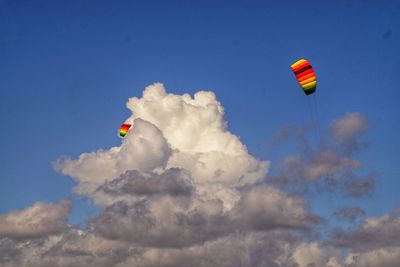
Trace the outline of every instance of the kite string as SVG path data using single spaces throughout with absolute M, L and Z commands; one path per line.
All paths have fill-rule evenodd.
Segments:
M 312 126 L 313 126 L 317 127 L 317 123 L 316 118 L 315 109 L 313 104 L 311 100 L 311 99 L 308 98 L 307 101 L 309 108 L 309 109 L 311 116 L 311 122 Z
M 316 125 L 318 137 L 318 143 L 321 143 L 321 133 L 319 121 L 319 118 L 318 103 L 316 94 L 313 94 L 313 99 L 315 111 Z

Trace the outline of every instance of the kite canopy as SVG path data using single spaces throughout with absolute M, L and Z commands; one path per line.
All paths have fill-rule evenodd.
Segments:
M 291 68 L 295 75 L 298 82 L 307 96 L 315 92 L 317 83 L 316 81 L 316 77 L 312 67 L 308 61 L 304 59 L 301 59 L 291 65 Z
M 127 123 L 123 123 L 125 124 L 122 124 L 119 131 L 119 135 L 120 137 L 124 137 L 132 126 L 132 124 Z

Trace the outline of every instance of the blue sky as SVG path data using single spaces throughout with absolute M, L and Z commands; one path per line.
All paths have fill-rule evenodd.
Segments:
M 64 197 L 72 197 L 74 201 L 71 219 L 72 223 L 81 223 L 95 212 L 96 208 L 71 193 L 73 180 L 54 171 L 52 162 L 64 155 L 75 157 L 84 152 L 118 145 L 120 141 L 115 134 L 121 122 L 130 114 L 124 104 L 130 96 L 140 96 L 144 87 L 154 82 L 163 82 L 168 91 L 179 94 L 206 89 L 214 91 L 224 107 L 230 131 L 239 136 L 250 152 L 260 158 L 272 160 L 272 173 L 281 155 L 294 153 L 290 145 L 268 151 L 264 148 L 280 127 L 290 124 L 305 125 L 310 121 L 308 100 L 298 87 L 289 66 L 300 58 L 308 58 L 314 66 L 318 78 L 317 99 L 320 130 L 324 133 L 332 120 L 349 112 L 360 112 L 369 120 L 369 130 L 362 138 L 370 147 L 356 156 L 368 169 L 379 172 L 374 196 L 354 200 L 325 195 L 313 200 L 312 205 L 318 214 L 328 215 L 327 206 L 353 202 L 365 209 L 369 215 L 379 215 L 393 210 L 400 203 L 398 158 L 400 146 L 397 141 L 400 131 L 398 78 L 400 66 L 400 1 L 394 1 L 253 1 L 249 3 L 235 1 L 120 1 L 117 5 L 102 0 L 83 3 L 64 1 L 10 1 L 0 0 L 0 113 L 2 128 L 0 135 L 0 213 L 23 208 L 37 201 L 56 201 Z

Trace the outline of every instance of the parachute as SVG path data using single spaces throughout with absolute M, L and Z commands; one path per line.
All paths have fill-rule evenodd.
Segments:
M 125 124 L 122 124 L 119 131 L 119 135 L 120 137 L 124 137 L 132 126 L 132 124 L 127 123 L 123 123 Z
M 308 61 L 304 59 L 301 59 L 291 65 L 291 68 L 295 75 L 298 82 L 307 96 L 315 92 L 317 83 L 316 81 L 316 77 L 314 71 L 312 67 Z

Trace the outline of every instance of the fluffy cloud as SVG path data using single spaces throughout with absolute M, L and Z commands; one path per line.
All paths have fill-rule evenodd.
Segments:
M 266 233 L 239 234 L 232 235 L 202 244 L 183 248 L 140 248 L 131 243 L 110 240 L 102 238 L 88 231 L 70 230 L 62 234 L 26 242 L 18 242 L 6 239 L 0 240 L 0 265 L 6 267 L 28 266 L 33 267 L 79 267 L 88 266 L 111 267 L 139 266 L 143 267 L 162 266 L 201 266 L 205 267 L 218 266 L 275 266 L 296 267 L 296 262 L 292 256 L 293 252 L 300 243 L 299 238 L 294 235 L 284 231 L 273 231 Z
M 400 258 L 400 247 L 394 248 L 378 249 L 362 253 L 352 253 L 347 257 L 346 262 L 346 267 L 395 267 L 399 266 Z
M 207 201 L 201 201 L 194 199 L 182 199 L 169 196 L 160 196 L 130 205 L 120 202 L 106 208 L 92 221 L 93 228 L 101 235 L 113 239 L 132 241 L 146 247 L 183 247 L 198 244 L 232 234 L 238 231 L 264 231 L 282 228 L 287 229 L 306 229 L 310 226 L 321 221 L 309 213 L 307 205 L 304 200 L 290 196 L 277 189 L 266 187 L 258 187 L 250 190 L 244 194 L 234 209 L 227 212 L 223 211 L 222 201 L 211 200 Z
M 347 114 L 342 118 L 335 120 L 331 123 L 332 134 L 335 139 L 350 146 L 356 144 L 356 137 L 363 133 L 367 129 L 368 125 L 366 118 L 359 113 L 355 112 Z
M 9 212 L 8 214 L 0 215 L 0 237 L 17 238 L 33 238 L 60 232 L 67 228 L 67 218 L 70 212 L 71 206 L 70 200 L 63 200 L 58 204 L 54 204 L 39 202 L 36 203 L 32 206 L 20 211 Z
M 309 244 L 304 243 L 297 246 L 295 250 L 294 251 L 293 256 L 299 267 L 318 266 L 323 266 L 327 263 L 328 259 L 328 256 L 326 252 L 323 248 L 319 247 L 317 243 L 313 242 Z
M 70 201 L 64 200 L 57 204 L 37 203 L 27 209 L 0 215 L 0 265 L 7 267 L 25 266 L 40 267 L 79 267 L 88 266 L 105 267 L 200 266 L 247 266 L 296 267 L 323 266 L 334 267 L 377 266 L 372 258 L 377 257 L 389 267 L 399 256 L 397 241 L 385 242 L 383 238 L 390 238 L 389 231 L 397 231 L 397 214 L 381 218 L 368 218 L 354 231 L 336 231 L 331 245 L 319 242 L 315 234 L 315 227 L 324 221 L 311 212 L 304 196 L 289 193 L 264 181 L 270 163 L 252 157 L 238 137 L 228 131 L 223 108 L 212 92 L 198 92 L 193 96 L 167 93 L 163 85 L 157 83 L 145 88 L 142 98 L 132 97 L 126 104 L 133 114 L 126 120 L 134 124 L 119 146 L 82 154 L 76 159 L 64 158 L 55 162 L 55 168 L 63 174 L 73 177 L 77 183 L 75 189 L 77 194 L 91 198 L 101 207 L 100 213 L 89 220 L 87 229 L 78 229 L 66 223 L 71 207 Z M 342 188 L 348 196 L 362 196 L 373 187 L 373 174 L 358 179 L 352 172 L 362 168 L 362 164 L 353 158 L 353 153 L 363 146 L 357 139 L 367 127 L 367 120 L 359 113 L 352 113 L 331 122 L 331 140 L 315 151 L 304 145 L 304 154 L 284 157 L 282 175 L 268 179 L 276 185 L 305 186 L 322 181 L 330 189 Z M 356 209 L 339 210 L 337 215 L 351 220 L 361 213 Z M 287 138 L 294 128 L 292 126 L 279 133 L 272 143 L 277 143 Z M 337 247 L 346 247 L 351 251 L 345 260 L 333 245 Z M 361 247 L 365 236 L 374 241 L 375 245 Z M 385 234 L 377 238 L 371 233 L 379 230 Z M 302 132 L 302 140 L 306 141 Z
M 64 174 L 73 177 L 78 183 L 75 191 L 79 194 L 91 197 L 100 204 L 108 203 L 113 200 L 105 198 L 96 192 L 97 188 L 106 182 L 114 179 L 129 170 L 136 170 L 146 172 L 165 167 L 172 151 L 167 141 L 163 136 L 160 130 L 150 122 L 139 119 L 137 119 L 131 130 L 123 141 L 121 146 L 95 152 L 81 154 L 78 159 L 74 160 L 66 158 L 55 162 L 55 167 Z
M 310 225 L 319 223 L 320 219 L 315 216 L 311 215 L 308 211 L 306 202 L 300 198 L 292 197 L 278 189 L 267 187 L 259 186 L 243 194 L 241 199 L 235 208 L 232 215 L 235 222 L 242 225 L 242 227 L 253 230 L 264 230 L 280 228 L 305 228 Z
M 380 217 L 370 217 L 361 222 L 355 230 L 344 231 L 342 230 L 336 230 L 334 233 L 334 241 L 336 245 L 349 247 L 354 251 L 359 251 L 374 250 L 389 247 L 400 247 L 400 210 L 396 210 L 393 214 L 385 214 Z
M 146 88 L 142 98 L 131 97 L 126 106 L 133 112 L 129 120 L 140 118 L 152 123 L 160 129 L 170 145 L 173 151 L 168 163 L 169 168 L 175 167 L 189 170 L 197 189 L 204 199 L 223 199 L 224 209 L 230 209 L 238 199 L 238 195 L 233 188 L 255 183 L 265 176 L 270 162 L 257 160 L 249 154 L 245 146 L 240 142 L 239 138 L 228 131 L 226 122 L 224 118 L 224 111 L 222 105 L 216 99 L 214 93 L 201 91 L 195 94 L 193 99 L 188 93 L 181 96 L 166 93 L 164 85 L 157 83 Z
M 70 229 L 60 234 L 22 242 L 5 239 L 0 240 L 0 265 L 6 267 L 17 267 L 21 266 L 38 267 L 82 267 L 86 266 L 107 267 L 113 266 L 117 263 L 123 261 L 129 255 L 134 255 L 129 244 L 119 241 L 107 240 L 86 231 Z
M 255 266 L 267 266 L 276 267 L 280 266 L 293 267 L 297 265 L 291 257 L 295 244 L 290 245 L 289 241 L 297 244 L 298 241 L 296 237 L 290 234 L 283 232 L 275 231 L 267 233 L 237 234 L 209 242 L 201 246 L 194 246 L 183 249 L 152 249 L 146 250 L 140 257 L 133 257 L 124 262 L 117 265 L 116 267 L 138 266 L 143 267 L 152 267 L 159 266 L 163 267 L 182 266 L 197 266 L 201 267 L 220 266 L 224 267 Z
M 365 175 L 356 175 L 356 172 L 363 170 L 363 164 L 354 158 L 354 153 L 359 149 L 367 146 L 359 141 L 359 137 L 367 129 L 367 119 L 358 113 L 349 113 L 338 119 L 333 120 L 331 124 L 331 132 L 316 149 L 312 149 L 309 145 L 306 136 L 310 128 L 298 130 L 293 126 L 283 128 L 276 135 L 278 139 L 287 138 L 289 129 L 298 134 L 299 139 L 302 143 L 301 149 L 299 155 L 288 155 L 283 158 L 280 163 L 281 169 L 279 175 L 274 175 L 267 178 L 270 182 L 280 186 L 298 191 L 310 190 L 312 183 L 319 189 L 334 190 L 341 190 L 345 196 L 358 197 L 369 194 L 374 189 L 376 173 L 370 172 Z
M 89 153 L 84 153 L 77 159 L 62 159 L 55 163 L 56 169 L 74 178 L 78 183 L 75 191 L 79 194 L 94 198 L 97 203 L 106 205 L 113 201 L 96 190 L 107 181 L 113 180 L 129 170 L 135 170 L 143 172 L 161 171 L 173 168 L 180 168 L 190 172 L 192 181 L 196 186 L 198 196 L 205 200 L 222 199 L 225 211 L 231 209 L 239 199 L 239 195 L 235 188 L 257 182 L 267 174 L 269 162 L 258 160 L 249 154 L 246 147 L 240 142 L 239 138 L 228 131 L 222 106 L 216 99 L 214 93 L 201 91 L 195 94 L 193 99 L 189 94 L 180 95 L 168 94 L 162 84 L 157 83 L 147 87 L 144 91 L 142 99 L 134 97 L 129 99 L 127 106 L 132 111 L 132 115 L 127 121 L 134 122 L 134 126 L 125 137 L 121 146 Z
M 102 191 L 107 194 L 114 195 L 112 196 L 124 195 L 147 196 L 167 194 L 175 196 L 184 195 L 182 196 L 187 196 L 191 195 L 194 188 L 189 172 L 175 168 L 167 170 L 161 174 L 153 173 L 143 173 L 136 170 L 127 171 L 118 178 L 104 184 L 97 189 L 97 191 Z
M 151 203 L 141 202 L 131 205 L 120 202 L 108 207 L 98 216 L 92 221 L 92 225 L 97 232 L 101 235 L 111 239 L 132 241 L 137 244 L 143 247 L 168 247 L 173 248 L 180 247 L 184 247 L 214 239 L 226 234 L 230 227 L 226 223 L 226 219 L 219 213 L 210 215 L 197 210 L 186 212 L 184 208 L 175 201 L 164 197 L 156 200 L 162 208 L 156 207 L 157 202 Z
M 398 210 L 390 214 L 388 213 L 378 217 L 369 217 L 360 223 L 356 227 L 346 230 L 338 229 L 333 232 L 333 237 L 331 243 L 339 247 L 348 249 L 349 253 L 344 261 L 343 266 L 350 267 L 396 267 L 400 261 L 400 211 Z
M 254 232 L 248 233 L 239 231 L 230 235 L 200 244 L 181 248 L 167 248 L 151 247 L 143 248 L 131 242 L 105 239 L 90 231 L 76 230 L 71 229 L 61 234 L 25 242 L 20 242 L 6 239 L 0 240 L 0 260 L 1 266 L 10 267 L 24 266 L 41 267 L 79 267 L 88 266 L 111 267 L 126 267 L 130 266 L 147 267 L 197 266 L 202 267 L 220 266 L 233 267 L 248 266 L 261 267 L 265 266 L 278 267 L 304 267 L 315 266 L 320 267 L 324 266 L 331 267 L 349 267 L 354 265 L 344 265 L 338 257 L 339 253 L 335 250 L 321 246 L 315 242 L 309 243 L 304 243 L 301 237 L 286 230 L 275 230 L 263 232 Z

